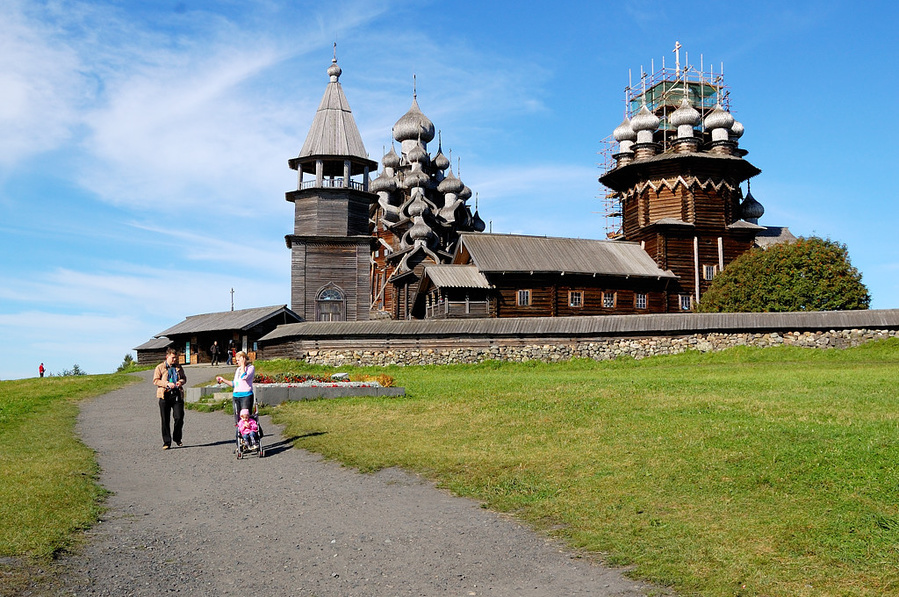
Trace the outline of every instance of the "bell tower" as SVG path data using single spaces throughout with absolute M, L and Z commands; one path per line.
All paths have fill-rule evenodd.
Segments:
M 370 173 L 378 163 L 369 159 L 348 103 L 339 82 L 342 71 L 337 63 L 335 43 L 335 55 L 327 71 L 329 82 L 299 156 L 288 161 L 289 168 L 297 171 L 297 189 L 286 193 L 286 200 L 294 204 L 294 233 L 284 237 L 291 252 L 291 309 L 308 321 L 368 320 L 369 316 L 370 294 L 370 260 L 372 239 L 369 219 L 371 207 L 379 198 L 369 190 Z

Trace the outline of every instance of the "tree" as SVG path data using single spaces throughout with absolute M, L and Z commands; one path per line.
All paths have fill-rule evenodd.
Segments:
M 737 258 L 715 277 L 708 291 L 702 296 L 697 308 L 698 312 L 772 312 L 868 309 L 871 296 L 861 280 L 861 273 L 851 265 L 846 246 L 829 239 L 810 237 L 799 239 L 795 242 L 774 245 L 766 249 L 753 249 Z
M 123 363 L 118 366 L 116 372 L 123 372 L 131 369 L 136 366 L 136 365 L 132 356 L 130 353 L 126 353 L 123 360 Z

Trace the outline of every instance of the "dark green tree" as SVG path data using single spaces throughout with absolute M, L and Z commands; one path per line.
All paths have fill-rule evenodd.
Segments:
M 698 312 L 773 312 L 868 309 L 870 302 L 870 294 L 862 282 L 860 272 L 851 265 L 846 246 L 837 242 L 817 237 L 799 238 L 796 242 L 773 245 L 766 249 L 754 249 L 740 256 L 715 277 L 708 291 L 702 296 L 697 308 Z

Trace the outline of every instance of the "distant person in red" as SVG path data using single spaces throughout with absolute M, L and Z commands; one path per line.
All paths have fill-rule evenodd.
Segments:
M 45 369 L 44 365 L 42 362 L 39 367 L 39 374 L 42 379 L 44 377 Z

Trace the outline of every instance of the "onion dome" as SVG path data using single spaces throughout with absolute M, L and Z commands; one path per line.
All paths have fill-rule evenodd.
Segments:
M 404 210 L 408 217 L 413 217 L 420 216 L 427 212 L 430 213 L 430 207 L 425 200 L 421 188 L 413 190 L 411 199 L 406 205 Z
M 462 190 L 457 194 L 458 198 L 464 201 L 470 199 L 473 193 L 469 187 L 464 186 Z
M 414 225 L 409 229 L 409 237 L 414 241 L 423 241 L 428 239 L 433 233 L 430 227 L 425 222 L 424 218 L 420 215 L 413 216 Z
M 738 121 L 734 121 L 733 125 L 730 128 L 730 139 L 739 139 L 743 135 L 744 131 L 744 126 Z
M 395 150 L 392 146 L 390 150 L 382 159 L 382 163 L 385 167 L 390 168 L 397 168 L 401 165 L 401 160 L 399 156 Z
M 685 96 L 682 100 L 678 109 L 673 112 L 669 118 L 669 123 L 674 126 L 678 127 L 679 132 L 679 136 L 681 136 L 679 127 L 688 125 L 691 129 L 701 121 L 701 114 L 694 108 Z
M 719 103 L 714 108 L 710 114 L 704 120 L 705 128 L 711 130 L 719 128 L 724 128 L 729 129 L 735 121 L 732 115 L 724 109 Z
M 655 131 L 658 127 L 660 123 L 660 119 L 649 110 L 646 105 L 643 105 L 641 109 L 635 117 L 631 121 L 631 128 L 638 133 L 642 131 Z
M 742 219 L 752 223 L 757 223 L 759 218 L 763 215 L 765 210 L 761 203 L 756 200 L 752 195 L 751 190 L 747 190 L 747 195 L 744 200 L 740 205 L 740 211 Z
M 631 121 L 631 127 L 637 134 L 637 143 L 652 143 L 653 139 L 653 132 L 660 126 L 660 119 L 649 110 L 646 105 L 643 105 L 639 112 Z
M 484 221 L 480 217 L 477 210 L 476 210 L 472 218 L 471 226 L 473 230 L 478 232 L 482 232 L 486 229 L 486 225 Z
M 728 140 L 730 127 L 734 124 L 735 120 L 731 114 L 722 108 L 719 102 L 705 119 L 704 124 L 706 129 L 712 131 L 712 141 Z
M 423 164 L 427 164 L 429 160 L 428 154 L 420 144 L 416 144 L 407 154 L 407 160 L 410 162 L 414 162 Z
M 378 177 L 371 181 L 370 186 L 370 191 L 374 193 L 383 192 L 392 192 L 397 190 L 396 178 L 387 174 L 386 170 L 382 170 Z
M 342 70 L 337 63 L 336 57 L 332 59 L 332 63 L 327 70 L 331 82 L 338 82 L 339 77 L 342 73 Z
M 451 169 L 450 170 L 446 177 L 439 183 L 437 188 L 439 192 L 446 194 L 450 193 L 458 195 L 464 188 L 464 184 L 454 175 Z
M 429 119 L 421 112 L 417 102 L 417 98 L 414 95 L 412 105 L 408 112 L 397 121 L 394 126 L 394 139 L 399 142 L 411 140 L 420 140 L 424 143 L 430 142 L 435 137 L 435 128 L 431 120 Z
M 406 189 L 410 189 L 414 187 L 422 187 L 426 185 L 429 180 L 429 176 L 424 172 L 420 170 L 412 170 L 407 172 L 404 179 L 404 186 Z
M 436 168 L 443 171 L 450 167 L 450 160 L 442 153 L 442 149 L 439 149 L 437 155 L 433 158 L 433 163 Z
M 620 143 L 624 141 L 636 141 L 637 135 L 632 127 L 630 119 L 625 117 L 621 124 L 613 130 L 613 138 Z

